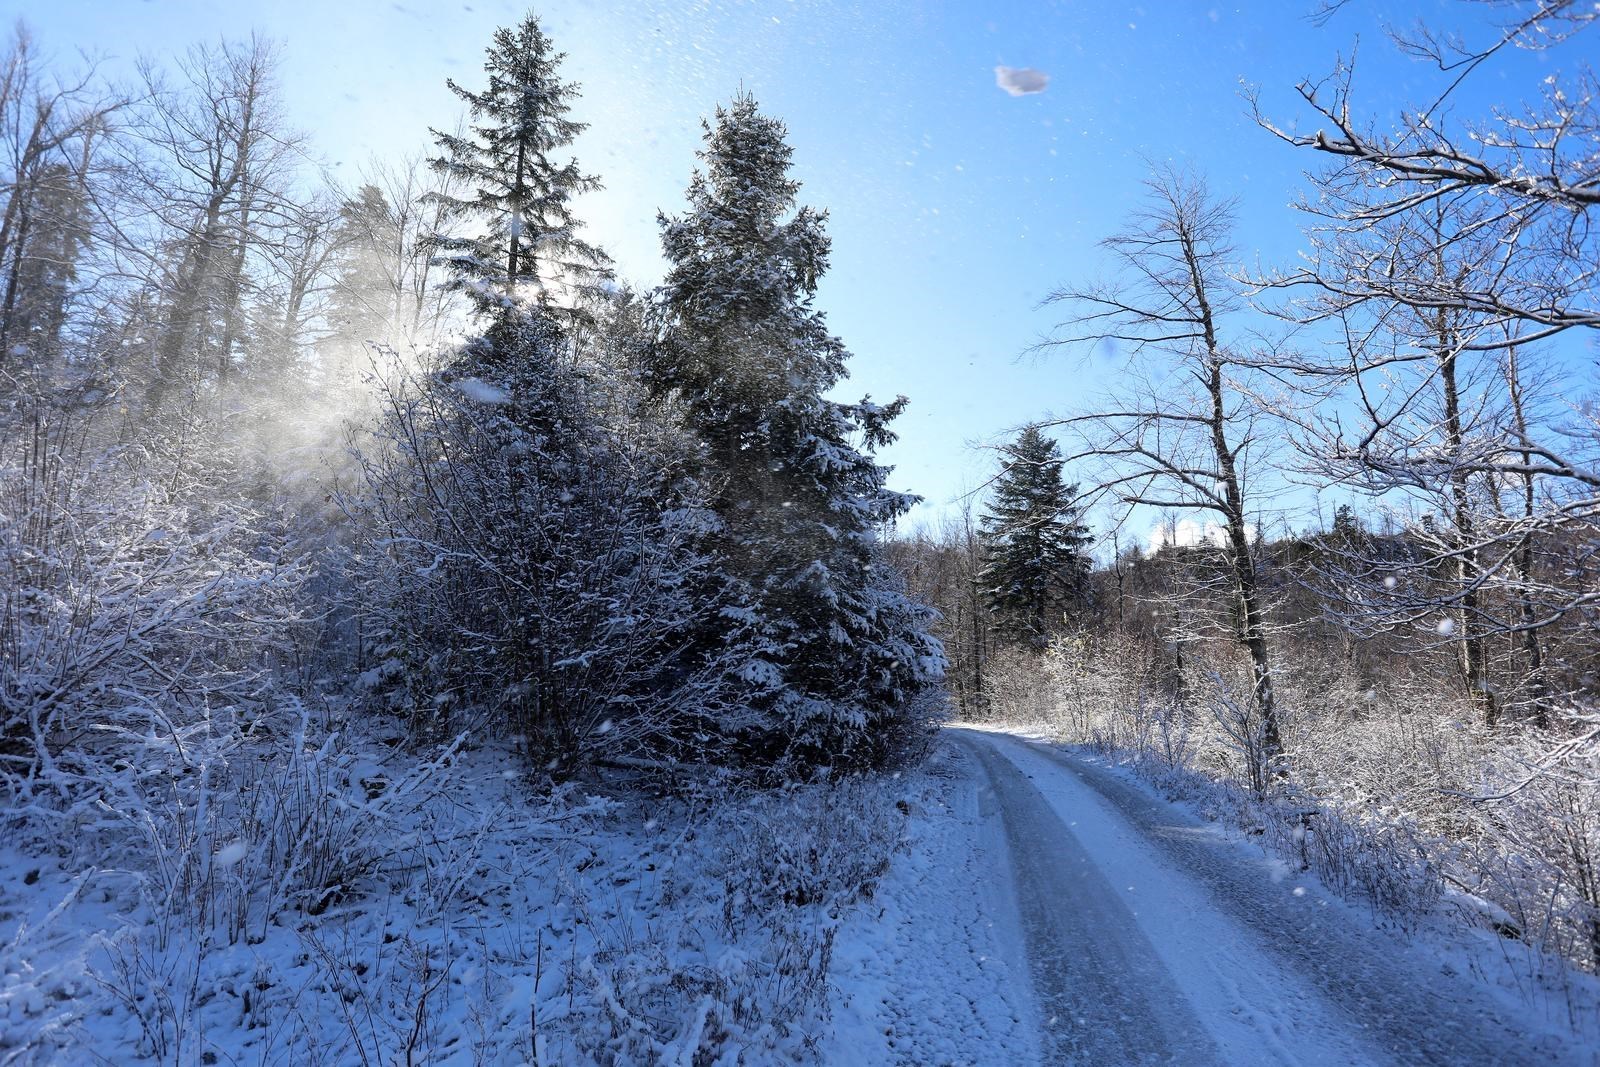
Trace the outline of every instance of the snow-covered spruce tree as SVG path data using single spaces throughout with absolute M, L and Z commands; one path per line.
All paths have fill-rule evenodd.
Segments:
M 647 374 L 655 394 L 672 402 L 703 447 L 704 460 L 720 488 L 713 503 L 722 527 L 712 539 L 724 565 L 725 617 L 753 628 L 738 674 L 752 706 L 765 714 L 760 728 L 740 738 L 750 758 L 790 771 L 871 766 L 887 758 L 914 697 L 943 672 L 942 650 L 925 629 L 928 611 L 912 601 L 882 555 L 878 533 L 916 500 L 886 488 L 887 469 L 875 463 L 872 450 L 894 440 L 888 426 L 906 402 L 841 404 L 824 395 L 845 377 L 847 353 L 812 302 L 830 250 L 822 213 L 795 205 L 799 186 L 789 174 L 791 152 L 783 123 L 760 113 L 753 97 L 742 93 L 707 124 L 684 215 L 661 219 L 669 272 L 658 298 L 665 322 Z M 701 636 L 708 647 L 720 646 L 725 620 Z
M 1058 445 L 1035 426 L 1027 426 L 1011 445 L 980 528 L 985 562 L 979 576 L 984 600 L 998 634 L 1007 639 L 1041 648 L 1074 608 L 1081 608 L 1087 602 L 1089 562 L 1086 551 L 1091 539 L 1074 501 L 1078 491 L 1063 482 L 1063 464 Z
M 468 195 L 432 194 L 454 217 L 477 216 L 487 228 L 480 238 L 441 239 L 453 289 L 470 294 L 485 328 L 432 375 L 395 374 L 384 386 L 376 439 L 358 445 L 365 489 L 347 500 L 360 528 L 373 533 L 355 568 L 367 586 L 380 663 L 365 676 L 370 687 L 421 731 L 452 731 L 484 720 L 520 740 L 538 765 L 560 775 L 603 757 L 703 758 L 732 707 L 721 698 L 733 669 L 690 641 L 716 609 L 698 537 L 714 522 L 695 480 L 675 475 L 672 436 L 638 418 L 640 393 L 622 359 L 630 348 L 622 299 L 583 284 L 557 301 L 545 283 L 593 281 L 604 270 L 605 256 L 578 239 L 569 200 L 596 181 L 548 159 L 583 127 L 564 118 L 573 88 L 555 77 L 560 58 L 531 15 L 515 28 L 498 31 L 488 54 L 489 89 L 477 95 L 450 84 L 472 107 L 476 139 L 439 135 L 445 154 L 434 165 Z
M 514 27 L 497 29 L 486 55 L 487 88 L 476 93 L 448 79 L 447 85 L 467 106 L 474 124 L 464 133 L 433 132 L 441 154 L 429 162 L 448 184 L 432 196 L 454 219 L 475 219 L 482 227 L 474 234 L 439 234 L 437 247 L 453 268 L 454 286 L 474 292 L 482 299 L 537 294 L 538 302 L 547 309 L 556 303 L 549 286 L 584 288 L 608 274 L 608 257 L 580 238 L 571 202 L 578 194 L 600 188 L 599 178 L 583 174 L 574 158 L 560 164 L 553 156 L 569 145 L 587 126 L 567 117 L 579 87 L 558 77 L 564 54 L 557 52 L 532 13 Z

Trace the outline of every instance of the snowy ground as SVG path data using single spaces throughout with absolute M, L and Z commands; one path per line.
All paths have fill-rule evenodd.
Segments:
M 1032 1064 L 1600 1064 L 1592 1030 L 1571 1026 L 1561 1000 L 1531 995 L 1494 966 L 1498 938 L 1446 946 L 1429 932 L 1405 942 L 1310 878 L 1097 759 L 1003 732 L 948 730 L 927 767 L 909 774 L 767 793 L 715 790 L 667 799 L 644 787 L 534 799 L 505 751 L 463 752 L 428 776 L 407 778 L 396 750 L 359 745 L 317 761 L 314 795 L 335 799 L 314 823 L 362 861 L 359 876 L 326 901 L 273 893 L 259 841 L 227 837 L 221 808 L 173 815 L 191 836 L 151 832 L 165 847 L 107 831 L 17 835 L 0 844 L 0 1064 L 752 1064 L 816 1062 L 856 1065 Z M 206 880 L 159 907 L 163 882 L 183 846 L 200 849 Z
M 354 744 L 320 758 L 309 789 L 288 795 L 315 835 L 347 835 L 339 854 L 360 857 L 359 874 L 330 899 L 283 894 L 259 872 L 280 870 L 265 853 L 275 837 L 240 839 L 214 785 L 209 809 L 158 810 L 148 839 L 117 815 L 95 833 L 50 835 L 26 824 L 0 846 L 0 1064 L 542 1064 L 751 1064 L 811 1060 L 828 1013 L 828 964 L 837 927 L 870 893 L 903 839 L 910 804 L 895 806 L 912 784 L 892 779 L 766 793 L 720 789 L 667 799 L 641 783 L 600 796 L 580 787 L 542 800 L 515 771 L 516 756 L 492 749 L 461 753 L 424 783 L 403 777 L 417 759 L 379 745 Z M 168 878 L 180 862 L 205 876 L 172 895 Z
M 1040 742 L 994 732 L 951 729 L 935 766 L 947 775 L 942 798 L 912 830 L 916 854 L 886 879 L 876 899 L 881 919 L 862 916 L 842 936 L 836 959 L 860 961 L 839 975 L 847 1000 L 832 1051 L 837 1062 L 885 1063 L 1280 1064 L 1600 1064 L 1600 1047 L 1571 1028 L 1558 1001 L 1495 982 L 1507 973 L 1486 963 L 1492 935 L 1476 946 L 1444 946 L 1426 936 L 1402 941 L 1313 880 L 1096 760 Z
M 866 1066 L 976 1063 L 1022 1064 L 1040 1062 L 1041 1042 L 1005 842 L 992 797 L 972 774 L 969 759 L 947 745 L 936 753 L 914 799 L 909 845 L 869 902 L 843 928 L 835 948 L 833 978 L 837 988 L 833 1035 L 824 1048 L 825 1062 Z

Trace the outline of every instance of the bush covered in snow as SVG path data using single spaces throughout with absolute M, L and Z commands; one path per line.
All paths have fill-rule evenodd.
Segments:
M 116 413 L 34 397 L 0 412 L 0 699 L 0 780 L 12 808 L 41 802 L 73 804 L 125 776 L 150 749 L 169 749 L 182 761 L 209 731 L 211 718 L 251 704 L 292 644 L 299 606 L 294 595 L 305 574 L 272 510 L 223 488 L 240 475 L 207 422 L 188 425 L 185 446 L 121 440 Z
M 586 1061 L 619 1065 L 636 1063 L 751 1064 L 812 1058 L 831 995 L 829 975 L 835 933 L 854 906 L 869 898 L 904 840 L 907 817 L 889 803 L 890 792 L 879 779 L 853 779 L 839 785 L 798 786 L 772 792 L 739 791 L 712 799 L 707 817 L 674 824 L 682 852 L 697 850 L 703 858 L 674 864 L 662 874 L 656 904 L 671 906 L 672 916 L 643 935 L 622 931 L 602 942 L 592 959 L 571 975 L 590 996 L 594 1019 L 568 1019 L 562 1026 Z
M 437 738 L 467 727 L 514 737 L 534 765 L 561 778 L 601 757 L 705 759 L 715 749 L 721 718 L 737 716 L 722 659 L 690 655 L 687 634 L 717 612 L 704 590 L 711 563 L 699 544 L 710 518 L 689 486 L 676 485 L 660 434 L 604 405 L 628 402 L 602 390 L 599 374 L 570 367 L 562 330 L 548 317 L 532 313 L 506 316 L 432 376 L 403 373 L 391 359 L 380 368 L 381 417 L 352 441 L 361 479 L 341 498 L 358 540 L 350 558 L 352 582 L 362 591 L 355 609 L 376 660 L 359 678 L 374 706 L 401 716 L 415 738 Z

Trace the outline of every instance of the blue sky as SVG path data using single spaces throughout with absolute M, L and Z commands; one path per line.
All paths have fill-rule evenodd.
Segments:
M 897 469 L 895 487 L 926 495 L 925 517 L 988 475 L 995 457 L 976 448 L 1026 420 L 1074 409 L 1105 386 L 1116 365 L 1069 355 L 1023 356 L 1053 320 L 1038 300 L 1056 284 L 1091 278 L 1101 262 L 1096 245 L 1134 206 L 1151 162 L 1190 164 L 1239 203 L 1238 246 L 1265 263 L 1285 262 L 1300 247 L 1299 218 L 1289 207 L 1314 160 L 1255 127 L 1240 94 L 1241 80 L 1260 85 L 1267 108 L 1285 122 L 1310 121 L 1292 93 L 1297 80 L 1324 74 L 1361 37 L 1360 80 L 1380 119 L 1436 84 L 1436 74 L 1397 56 L 1380 35 L 1383 23 L 1425 17 L 1460 27 L 1471 12 L 1445 0 L 1403 5 L 1352 2 L 1323 28 L 1306 19 L 1313 0 L 1238 5 L 1177 2 L 974 3 L 890 0 L 853 4 L 824 0 L 546 0 L 535 7 L 567 59 L 566 74 L 584 85 L 574 116 L 592 125 L 574 151 L 608 186 L 583 206 L 592 234 L 639 284 L 660 279 L 655 211 L 678 209 L 699 140 L 699 118 L 743 86 L 789 125 L 804 199 L 830 210 L 835 257 L 820 303 L 855 355 L 847 395 L 911 396 L 900 443 L 884 455 Z M 287 109 L 337 175 L 353 178 L 363 161 L 427 149 L 427 126 L 452 126 L 458 111 L 444 78 L 478 85 L 481 52 L 494 28 L 524 14 L 523 3 L 340 0 L 233 3 L 193 0 L 24 0 L 21 12 L 48 51 L 65 56 L 78 47 L 126 61 L 139 52 L 160 56 L 199 40 L 259 31 L 283 41 Z M 1533 93 L 1541 56 L 1520 54 L 1490 73 L 1477 92 Z M 996 86 L 995 66 L 1036 68 L 1051 78 L 1043 93 L 1013 97 Z

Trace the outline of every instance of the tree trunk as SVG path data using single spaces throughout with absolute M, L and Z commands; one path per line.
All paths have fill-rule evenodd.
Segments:
M 1521 636 L 1528 663 L 1528 683 L 1533 705 L 1533 722 L 1542 729 L 1550 725 L 1550 704 L 1548 686 L 1544 676 L 1541 641 L 1537 626 L 1537 611 L 1529 590 L 1533 575 L 1536 557 L 1532 526 L 1536 511 L 1535 476 L 1528 470 L 1533 460 L 1532 454 L 1524 449 L 1520 454 L 1524 470 L 1522 474 L 1523 519 L 1527 527 L 1517 551 L 1515 566 L 1520 585 L 1518 596 L 1522 630 Z M 1507 354 L 1507 381 L 1519 443 L 1526 446 L 1529 438 L 1520 380 L 1516 347 L 1511 347 Z
M 1214 363 L 1211 389 L 1213 404 L 1212 434 L 1228 507 L 1226 526 L 1229 545 L 1228 555 L 1234 581 L 1240 627 L 1239 636 L 1250 657 L 1254 700 L 1261 719 L 1262 756 L 1270 767 L 1281 756 L 1282 748 L 1271 665 L 1252 552 L 1250 548 L 1242 498 L 1234 455 L 1227 442 L 1220 365 Z
M 1214 326 L 1214 318 L 1191 237 L 1183 233 L 1183 251 L 1189 269 L 1205 343 L 1208 368 L 1207 388 L 1211 399 L 1210 423 L 1211 437 L 1227 510 L 1225 516 L 1231 569 L 1240 624 L 1239 637 L 1250 657 L 1253 697 L 1261 722 L 1262 757 L 1269 773 L 1283 753 L 1270 657 L 1246 523 L 1246 515 L 1234 449 L 1230 447 L 1226 432 L 1227 423 L 1221 355 Z
M 10 206 L 16 206 L 14 228 L 6 239 L 12 242 L 8 249 L 10 261 L 3 304 L 0 308 L 0 363 L 10 355 L 12 341 L 11 336 L 29 234 L 32 198 L 36 192 L 36 185 L 31 174 L 25 186 L 19 181 Z M 12 218 L 7 218 L 8 225 L 12 225 Z M 7 247 L 1 242 L 0 247 Z
M 207 201 L 202 228 L 189 242 L 174 281 L 169 311 L 157 352 L 156 378 L 149 391 L 149 403 L 158 408 L 179 377 L 181 361 L 185 348 L 191 342 L 191 332 L 198 316 L 215 254 L 224 195 L 218 191 Z
M 513 296 L 520 269 L 522 212 L 525 197 L 526 139 L 519 139 L 518 143 L 514 185 L 512 192 L 511 213 L 512 217 L 509 247 L 507 285 L 507 297 Z
M 1479 628 L 1480 594 L 1476 586 L 1477 554 L 1475 547 L 1476 529 L 1471 507 L 1467 472 L 1461 467 L 1464 437 L 1456 370 L 1457 345 L 1445 311 L 1439 311 L 1436 321 L 1439 366 L 1444 395 L 1447 444 L 1453 461 L 1449 476 L 1456 576 L 1462 590 L 1460 604 L 1460 662 L 1469 697 L 1480 710 L 1486 726 L 1495 727 L 1498 715 L 1497 702 L 1488 681 L 1485 640 Z

